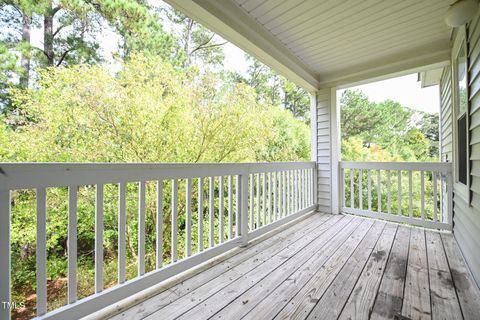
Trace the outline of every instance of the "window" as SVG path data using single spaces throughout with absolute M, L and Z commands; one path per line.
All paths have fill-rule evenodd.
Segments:
M 457 136 L 457 155 L 458 153 L 457 172 L 458 182 L 467 185 L 468 179 L 467 180 L 468 172 L 468 125 L 467 112 L 468 106 L 467 83 L 467 63 L 465 45 L 463 44 L 458 52 L 458 53 L 455 65 L 456 69 L 456 100 Z
M 459 28 L 454 44 L 452 53 L 453 53 L 452 69 L 453 73 L 452 81 L 453 89 L 453 103 L 454 111 L 453 115 L 454 139 L 454 165 L 455 169 L 454 173 L 457 193 L 468 202 L 470 202 L 470 196 L 469 187 L 470 183 L 469 138 L 469 122 L 468 81 L 468 67 L 466 33 L 465 28 Z

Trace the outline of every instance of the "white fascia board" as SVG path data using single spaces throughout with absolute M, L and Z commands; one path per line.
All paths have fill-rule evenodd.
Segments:
M 378 61 L 360 66 L 349 72 L 345 72 L 331 75 L 320 80 L 320 87 L 333 87 L 344 88 L 374 82 L 405 75 L 444 67 L 449 65 L 451 49 L 449 45 L 442 44 L 438 46 L 431 46 L 428 50 L 416 49 L 399 55 L 395 55 Z
M 258 59 L 290 80 L 301 86 L 306 90 L 310 92 L 314 92 L 318 90 L 319 86 L 318 76 L 315 74 L 272 35 L 267 31 L 250 16 L 230 0 L 164 0 L 178 10 L 190 17 Z

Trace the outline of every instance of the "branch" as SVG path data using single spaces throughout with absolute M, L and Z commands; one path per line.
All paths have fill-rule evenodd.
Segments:
M 72 49 L 67 49 L 62 55 L 60 59 L 56 65 L 58 67 L 59 67 L 66 57 L 66 56 L 71 50 Z
M 53 34 L 52 37 L 53 38 L 66 26 L 64 25 L 63 25 L 58 28 L 57 29 Z

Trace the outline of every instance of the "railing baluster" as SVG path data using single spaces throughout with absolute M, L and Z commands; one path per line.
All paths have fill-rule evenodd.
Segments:
M 215 228 L 214 221 L 215 218 L 214 213 L 214 208 L 215 210 L 214 201 L 214 182 L 215 177 L 209 177 L 209 246 L 210 248 L 214 246 L 215 245 L 214 236 L 214 226 Z
M 185 235 L 186 239 L 185 244 L 186 255 L 187 257 L 191 256 L 191 246 L 192 248 L 191 239 L 192 235 L 191 231 L 192 225 L 192 179 L 187 177 L 186 182 L 186 223 L 185 228 L 186 230 Z
M 247 223 L 248 215 L 248 207 L 247 209 L 248 203 L 247 195 L 248 191 L 248 175 L 245 174 L 237 176 L 237 190 L 239 190 L 237 200 L 239 203 L 237 206 L 237 213 L 238 211 L 237 227 L 240 231 L 241 238 L 241 246 L 245 247 L 248 243 L 248 227 Z M 240 210 L 242 212 L 238 212 Z
M 204 216 L 203 218 L 204 204 L 204 184 L 203 177 L 198 178 L 198 219 L 197 217 L 198 223 L 198 239 L 197 244 L 198 248 L 198 252 L 202 252 L 204 248 L 203 241 L 203 224 Z
M 265 171 L 262 175 L 262 205 L 263 221 L 263 225 L 265 225 L 267 224 L 266 219 L 266 174 Z
M 232 181 L 232 177 L 230 174 L 228 177 L 228 226 L 228 238 L 230 241 L 233 237 L 233 197 L 232 193 L 233 193 Z
M 293 202 L 292 209 L 293 207 L 293 211 L 295 214 L 298 210 L 297 203 L 297 187 L 298 187 L 296 178 L 297 178 L 296 174 L 296 170 L 292 170 L 292 184 L 293 190 L 292 194 Z
M 434 222 L 437 222 L 437 215 L 438 211 L 437 206 L 437 177 L 436 172 L 432 172 L 433 191 L 433 205 L 434 211 L 433 218 Z
M 425 220 L 425 190 L 424 175 L 424 171 L 420 171 L 421 185 L 421 219 L 424 220 Z
M 278 219 L 282 218 L 283 214 L 283 202 L 284 198 L 283 191 L 283 183 L 282 185 L 283 174 L 280 170 L 278 173 L 279 174 L 278 181 L 278 189 L 279 193 L 278 200 L 279 201 L 278 208 Z
M 68 305 L 77 301 L 77 274 L 76 276 L 77 268 L 77 196 L 77 186 L 69 186 L 68 191 L 69 195 L 68 206 L 68 238 L 67 242 L 68 248 Z
M 261 226 L 260 221 L 260 173 L 256 174 L 256 228 L 258 228 Z
M 273 172 L 273 178 L 272 180 L 273 184 L 272 189 L 273 187 L 273 212 L 272 217 L 273 215 L 273 220 L 277 220 L 277 173 L 275 172 Z
M 307 182 L 306 171 L 304 168 L 302 171 L 302 175 L 303 181 L 302 185 L 303 203 L 303 208 L 305 209 L 307 206 L 307 196 L 306 198 L 307 193 L 306 190 L 307 186 Z
M 363 171 L 361 168 L 359 171 L 359 209 L 362 210 L 363 210 Z
M 224 177 L 220 175 L 219 180 L 219 239 L 220 243 L 224 243 Z
M 11 203 L 10 190 L 4 190 L 0 192 L 0 258 L 0 274 L 1 278 L 0 285 L 0 301 L 7 303 L 11 302 L 11 248 L 10 237 L 11 215 Z M 10 309 L 1 307 L 0 310 L 0 319 L 10 319 Z
M 272 172 L 269 172 L 268 175 L 268 218 L 268 223 L 272 223 L 272 184 Z
M 36 316 L 41 316 L 47 312 L 47 285 L 46 262 L 46 192 L 45 188 L 38 188 L 36 194 L 36 207 L 37 215 L 36 219 L 37 223 L 36 250 L 36 266 L 37 268 L 36 279 L 37 289 L 36 287 L 37 299 L 36 303 L 37 305 Z M 97 281 L 95 284 L 96 290 L 98 290 Z M 97 260 L 95 265 L 97 268 Z
M 286 172 L 284 171 L 282 171 L 282 192 L 283 196 L 282 205 L 282 217 L 288 216 L 287 215 L 286 196 Z
M 171 246 L 172 250 L 171 255 L 172 262 L 176 262 L 178 259 L 178 179 L 172 179 L 172 202 L 171 207 L 172 205 L 171 212 L 172 216 L 171 217 Z
M 368 211 L 372 211 L 372 201 L 371 186 L 372 182 L 371 177 L 371 170 L 367 170 L 367 180 L 368 198 Z
M 413 216 L 413 176 L 412 178 L 413 173 L 410 169 L 409 171 L 409 217 L 412 218 Z
M 346 175 L 345 168 L 341 168 L 342 172 L 342 207 L 346 207 Z
M 118 283 L 125 283 L 126 265 L 126 211 L 126 186 L 123 182 L 119 184 L 119 197 L 118 204 L 119 208 L 118 227 Z
M 382 206 L 381 183 L 381 171 L 379 170 L 377 170 L 377 198 L 378 206 L 377 210 L 380 214 L 382 211 Z
M 287 215 L 289 215 L 292 213 L 291 206 L 291 186 L 290 171 L 285 171 L 286 177 L 286 189 L 287 187 L 286 194 L 286 207 Z
M 387 210 L 388 214 L 391 214 L 391 171 L 389 170 L 387 170 Z
M 237 174 L 236 179 L 236 221 L 235 219 L 236 227 L 236 235 L 238 238 L 241 234 L 241 229 L 240 231 L 241 224 L 241 220 L 240 222 L 241 216 L 241 176 Z
M 254 210 L 255 206 L 254 205 L 254 175 L 252 174 L 249 175 L 250 189 L 250 204 L 249 208 L 250 216 L 250 230 L 254 230 L 255 229 Z
M 144 180 L 139 183 L 139 199 L 138 222 L 138 275 L 140 276 L 145 273 L 145 237 L 146 203 L 146 184 Z
M 398 215 L 401 216 L 402 214 L 402 171 L 400 170 L 398 170 L 397 182 L 398 192 Z
M 351 203 L 351 208 L 354 208 L 354 169 L 350 169 L 350 181 L 351 191 L 350 189 L 351 197 L 350 201 Z
M 156 268 L 158 269 L 162 267 L 163 263 L 163 180 L 158 180 L 156 186 L 156 244 Z

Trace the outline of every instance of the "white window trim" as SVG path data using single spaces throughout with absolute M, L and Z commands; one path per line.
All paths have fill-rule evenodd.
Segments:
M 451 67 L 452 75 L 451 79 L 452 83 L 452 112 L 453 142 L 454 179 L 454 186 L 456 193 L 466 201 L 471 206 L 470 187 L 471 180 L 470 167 L 470 136 L 469 131 L 470 119 L 469 110 L 470 112 L 469 103 L 467 103 L 466 116 L 467 138 L 467 183 L 465 184 L 459 182 L 458 171 L 459 173 L 459 155 L 457 142 L 458 136 L 458 116 L 457 112 L 459 99 L 458 98 L 457 60 L 459 54 L 463 45 L 467 59 L 466 83 L 467 81 L 467 95 L 469 91 L 468 84 L 468 56 L 466 36 L 466 29 L 464 25 L 458 29 L 453 46 L 452 53 L 452 62 Z

